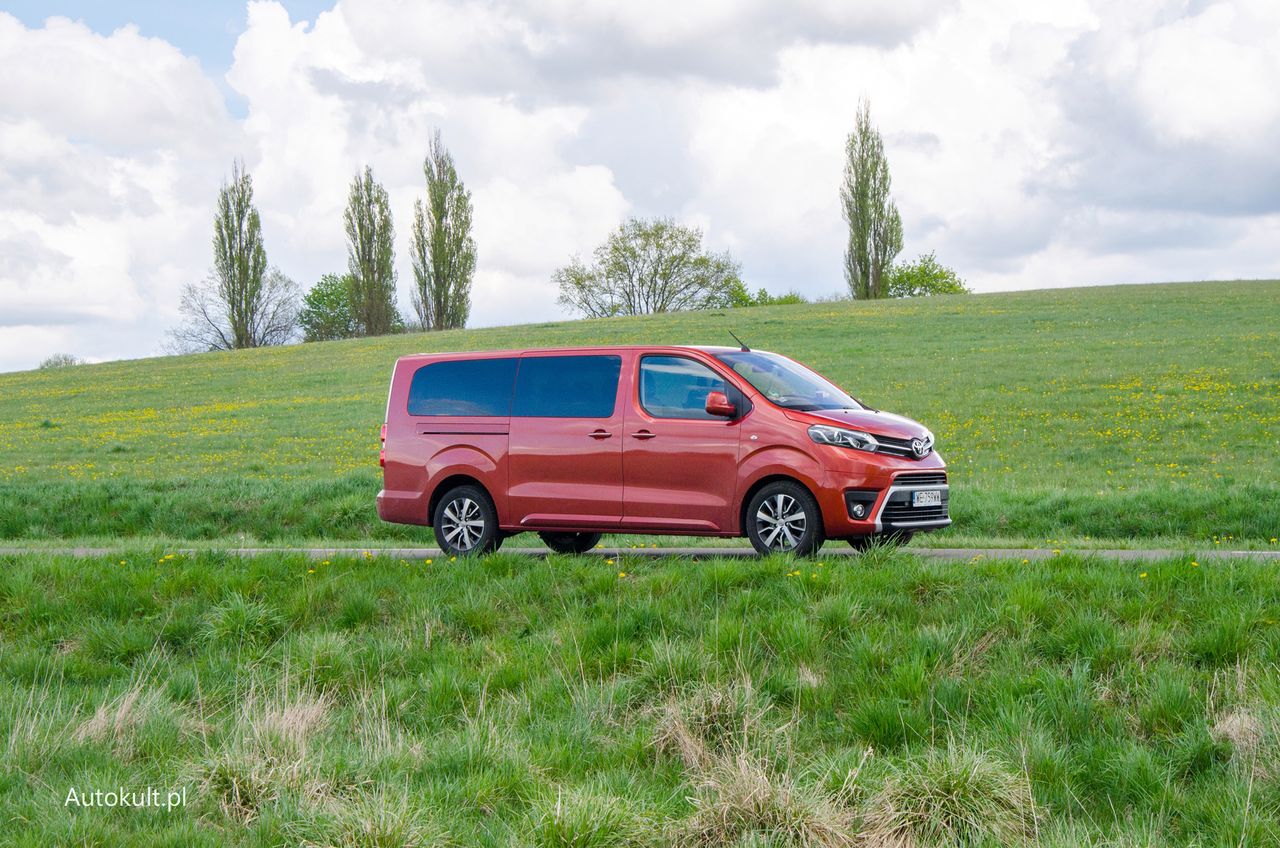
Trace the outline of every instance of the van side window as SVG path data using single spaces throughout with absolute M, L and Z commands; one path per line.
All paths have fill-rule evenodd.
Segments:
M 408 414 L 418 416 L 509 416 L 511 408 L 513 384 L 518 360 L 514 358 L 485 358 L 470 360 L 458 360 L 430 363 L 417 369 L 411 381 L 408 402 Z
M 613 415 L 621 366 L 621 357 L 606 355 L 569 355 L 565 356 L 534 356 L 521 358 L 517 376 L 513 414 L 519 417 L 608 418 Z
M 708 393 L 715 391 L 728 393 L 725 381 L 707 366 L 688 358 L 673 356 L 652 355 L 642 357 L 640 365 L 640 403 L 644 410 L 656 418 L 712 419 L 717 417 L 706 412 L 705 406 Z M 734 391 L 730 394 L 732 400 L 738 393 Z

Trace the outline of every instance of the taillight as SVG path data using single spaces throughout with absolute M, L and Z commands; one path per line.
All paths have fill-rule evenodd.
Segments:
M 379 457 L 380 467 L 385 468 L 386 460 L 386 453 L 385 446 L 387 434 L 387 424 L 385 423 L 381 426 L 380 437 L 380 446 Z

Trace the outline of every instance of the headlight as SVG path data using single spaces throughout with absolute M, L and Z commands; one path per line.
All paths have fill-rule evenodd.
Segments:
M 808 428 L 808 432 L 812 440 L 818 443 L 850 448 L 874 453 L 880 445 L 873 436 L 864 432 L 825 425 L 814 425 Z

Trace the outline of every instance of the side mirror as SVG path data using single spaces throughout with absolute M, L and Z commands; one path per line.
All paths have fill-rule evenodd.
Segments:
M 713 391 L 708 394 L 706 399 L 705 410 L 708 414 L 719 417 L 734 418 L 737 414 L 737 406 L 729 400 L 724 392 Z

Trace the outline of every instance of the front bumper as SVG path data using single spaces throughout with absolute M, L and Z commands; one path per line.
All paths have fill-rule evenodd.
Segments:
M 875 532 L 907 531 L 912 532 L 940 529 L 951 524 L 949 513 L 949 486 L 944 484 L 906 482 L 901 484 L 896 482 L 879 499 L 878 504 L 873 513 Z M 913 494 L 919 491 L 940 491 L 940 505 L 913 506 Z
M 952 523 L 949 513 L 949 483 L 944 464 L 936 454 L 921 462 L 865 463 L 859 468 L 829 469 L 820 501 L 826 533 L 830 538 L 844 538 L 896 532 L 919 532 L 944 528 Z M 913 494 L 918 491 L 938 491 L 940 496 L 937 505 L 913 505 Z

